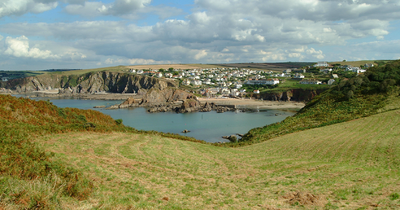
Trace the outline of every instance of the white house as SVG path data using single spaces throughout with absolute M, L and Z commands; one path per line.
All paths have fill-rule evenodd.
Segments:
M 197 86 L 198 85 L 202 85 L 202 81 L 198 80 L 191 80 L 191 82 L 190 83 Z
M 143 74 L 145 72 L 142 70 L 137 70 L 137 72 L 135 73 L 139 74 Z
M 318 63 L 313 66 L 316 67 L 328 67 L 329 66 L 327 62 L 325 61 L 318 61 Z
M 182 84 L 185 85 L 190 85 L 192 83 L 190 81 L 186 79 L 187 80 L 182 81 Z
M 254 90 L 253 93 L 258 94 L 261 92 L 258 90 Z
M 328 85 L 332 85 L 335 81 L 334 79 L 330 79 L 329 81 L 328 79 Z
M 8 80 L 8 78 L 6 77 L 2 77 L 2 81 L 5 82 L 9 81 Z
M 302 74 L 297 73 L 292 77 L 298 79 L 302 79 L 306 77 Z
M 291 73 L 293 71 L 291 69 L 287 69 L 282 72 L 284 73 Z

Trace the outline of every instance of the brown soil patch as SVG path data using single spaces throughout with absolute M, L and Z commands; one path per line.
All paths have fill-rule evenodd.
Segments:
M 322 206 L 324 205 L 323 200 L 321 197 L 322 196 L 316 196 L 310 193 L 300 192 L 291 192 L 284 196 L 285 199 L 287 199 L 287 202 L 292 205 L 307 205 Z

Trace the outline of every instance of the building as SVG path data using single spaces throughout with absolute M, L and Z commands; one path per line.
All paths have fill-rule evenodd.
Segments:
M 302 74 L 296 73 L 293 77 L 293 78 L 298 79 L 303 79 L 306 77 Z
M 318 63 L 312 66 L 317 67 L 328 67 L 329 66 L 327 62 L 325 61 L 318 61 Z
M 258 94 L 261 92 L 258 90 L 254 90 L 253 93 Z
M 328 80 L 328 85 L 331 85 L 335 82 L 337 82 L 333 79 L 329 79 L 331 80 Z
M 291 69 L 287 69 L 282 72 L 284 73 L 291 73 L 293 71 Z

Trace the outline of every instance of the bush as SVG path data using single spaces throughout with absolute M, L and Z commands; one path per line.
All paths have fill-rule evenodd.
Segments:
M 123 120 L 122 119 L 118 119 L 116 120 L 115 121 L 117 125 L 118 125 L 122 124 Z

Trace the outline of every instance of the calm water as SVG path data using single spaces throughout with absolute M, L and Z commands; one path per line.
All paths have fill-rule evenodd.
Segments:
M 92 107 L 97 106 L 104 105 L 108 106 L 121 103 L 122 101 L 85 100 L 72 99 L 49 99 L 53 104 L 60 107 L 71 107 L 83 109 L 91 109 L 97 110 L 114 118 L 123 120 L 123 124 L 141 130 L 154 130 L 163 132 L 167 132 L 194 137 L 198 139 L 210 142 L 228 141 L 220 137 L 237 133 L 244 134 L 251 129 L 257 127 L 261 127 L 272 123 L 279 122 L 294 114 L 293 112 L 288 112 L 277 110 L 261 110 L 258 112 L 234 112 L 216 113 L 215 111 L 209 112 L 202 112 L 178 114 L 173 112 L 157 113 L 147 113 L 144 108 L 107 110 L 102 108 L 96 109 Z M 185 129 L 192 131 L 186 134 L 180 133 Z

